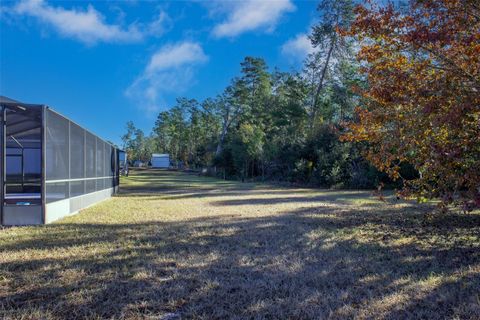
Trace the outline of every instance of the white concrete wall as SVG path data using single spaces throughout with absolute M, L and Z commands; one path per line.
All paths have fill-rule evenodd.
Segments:
M 72 215 L 79 212 L 79 211 L 99 202 L 109 198 L 115 193 L 115 188 L 110 188 L 104 190 L 98 191 L 83 195 L 49 203 L 46 204 L 46 223 L 50 223 L 66 216 Z

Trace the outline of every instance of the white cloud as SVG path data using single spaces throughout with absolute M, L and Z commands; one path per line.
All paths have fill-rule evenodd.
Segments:
M 105 21 L 105 17 L 91 5 L 88 5 L 86 9 L 77 8 L 67 9 L 60 6 L 52 6 L 48 4 L 43 0 L 23 0 L 14 6 L 11 12 L 18 15 L 23 15 L 33 17 L 52 27 L 62 35 L 66 37 L 73 38 L 87 44 L 94 44 L 100 42 L 135 42 L 140 41 L 147 35 L 158 35 L 164 32 L 162 23 L 166 23 L 170 21 L 168 16 L 165 12 L 160 12 L 159 16 L 149 24 L 145 26 L 140 24 L 131 24 L 125 27 L 119 24 L 110 24 Z
M 148 25 L 148 33 L 154 36 L 159 36 L 166 32 L 166 31 L 172 27 L 173 22 L 171 18 L 166 12 L 162 10 L 158 14 L 156 18 Z
M 152 56 L 148 65 L 146 71 L 150 73 L 180 66 L 187 64 L 191 64 L 201 62 L 205 62 L 208 58 L 204 53 L 202 47 L 198 43 L 192 42 L 184 42 L 173 45 L 166 45 L 159 50 Z
M 272 31 L 276 26 L 284 14 L 295 10 L 295 7 L 290 0 L 244 0 L 246 1 L 228 3 L 234 5 L 230 9 L 227 19 L 213 28 L 213 35 L 217 37 L 233 37 L 245 32 L 256 30 L 264 27 L 268 31 Z
M 297 37 L 291 39 L 284 43 L 281 49 L 282 54 L 286 56 L 295 60 L 302 61 L 306 58 L 308 54 L 311 54 L 315 52 L 315 48 L 312 45 L 310 40 L 306 34 L 302 33 L 295 36 Z
M 174 44 L 165 45 L 152 55 L 149 62 L 142 73 L 126 90 L 125 94 L 136 102 L 139 107 L 150 115 L 160 111 L 162 104 L 166 103 L 164 97 L 165 93 L 178 93 L 184 91 L 190 87 L 194 81 L 196 67 L 208 61 L 208 57 L 204 52 L 201 46 L 195 42 L 186 41 Z

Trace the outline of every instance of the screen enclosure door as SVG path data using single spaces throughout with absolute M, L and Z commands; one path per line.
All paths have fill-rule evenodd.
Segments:
M 2 208 L 2 224 L 9 225 L 25 225 L 42 223 L 42 209 L 41 196 L 42 190 L 41 186 L 42 182 L 42 109 L 38 106 L 26 106 L 20 104 L 16 105 L 2 106 L 5 110 L 2 117 L 4 125 L 2 135 L 3 139 L 2 144 L 3 177 Z

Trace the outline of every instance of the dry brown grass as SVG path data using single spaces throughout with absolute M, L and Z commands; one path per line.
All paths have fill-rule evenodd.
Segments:
M 424 215 L 430 208 L 409 203 L 379 202 L 367 192 L 282 188 L 256 184 L 242 184 L 165 171 L 138 171 L 122 181 L 122 194 L 49 226 L 0 229 L 0 318 L 24 319 L 107 318 L 158 319 L 189 318 L 212 319 L 268 319 L 379 318 L 388 319 L 427 318 L 480 318 L 480 215 L 476 213 L 467 215 L 453 214 L 425 222 Z

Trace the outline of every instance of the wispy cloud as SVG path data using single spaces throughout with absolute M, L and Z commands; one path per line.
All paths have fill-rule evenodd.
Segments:
M 125 93 L 129 98 L 133 99 L 138 106 L 149 114 L 152 114 L 159 111 L 161 107 L 165 102 L 164 95 L 168 93 L 178 93 L 184 91 L 190 87 L 194 81 L 195 72 L 197 66 L 208 61 L 208 57 L 198 43 L 189 41 L 180 42 L 180 43 L 165 45 L 152 55 L 143 72 L 137 78 L 127 89 Z
M 145 33 L 147 33 L 153 36 L 160 36 L 164 34 L 165 32 L 171 28 L 173 24 L 173 20 L 172 19 L 165 11 L 161 10 L 153 21 L 149 23 Z
M 166 45 L 156 52 L 151 58 L 146 70 L 150 73 L 182 66 L 188 64 L 192 64 L 206 61 L 207 57 L 204 53 L 202 47 L 198 43 L 192 42 L 183 42 L 173 45 Z
M 212 33 L 217 37 L 234 37 L 246 32 L 261 29 L 268 31 L 274 30 L 278 23 L 285 13 L 294 11 L 295 7 L 290 0 L 247 0 L 239 2 L 227 2 L 227 4 L 231 6 L 226 20 L 215 26 Z
M 313 47 L 308 35 L 304 33 L 300 33 L 293 38 L 284 43 L 281 48 L 281 51 L 283 55 L 293 60 L 299 61 L 303 61 L 308 55 L 315 52 L 315 48 Z
M 73 8 L 69 9 L 59 6 L 53 6 L 42 0 L 23 0 L 14 6 L 10 12 L 17 15 L 28 16 L 36 18 L 41 22 L 53 28 L 60 34 L 65 37 L 72 38 L 90 45 L 101 42 L 117 43 L 115 42 L 127 43 L 140 41 L 148 35 L 158 35 L 164 32 L 166 27 L 171 20 L 166 13 L 162 11 L 153 21 L 147 24 L 142 24 L 134 23 L 127 26 L 123 26 L 119 24 L 110 24 L 106 22 L 105 17 L 90 4 L 85 8 Z

